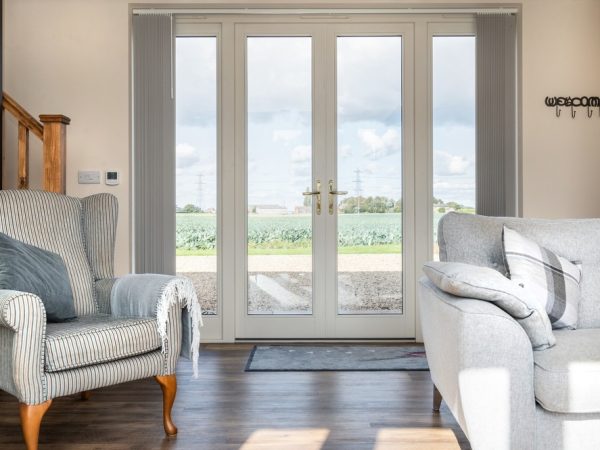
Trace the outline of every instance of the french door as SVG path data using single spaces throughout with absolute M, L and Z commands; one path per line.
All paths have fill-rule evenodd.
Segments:
M 192 278 L 204 310 L 203 341 L 233 341 L 237 339 L 319 339 L 420 338 L 415 290 L 422 264 L 436 256 L 435 233 L 440 217 L 448 211 L 474 212 L 475 184 L 475 33 L 473 17 L 458 15 L 246 15 L 181 16 L 176 20 L 177 192 L 177 272 Z
M 409 338 L 415 337 L 414 268 L 414 96 L 414 31 L 411 23 L 345 24 L 317 23 L 261 24 L 235 24 L 235 132 L 236 232 L 235 336 L 240 339 Z

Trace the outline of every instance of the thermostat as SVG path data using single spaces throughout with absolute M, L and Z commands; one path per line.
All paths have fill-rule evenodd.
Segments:
M 106 171 L 105 174 L 105 184 L 108 185 L 118 185 L 120 181 L 119 171 Z

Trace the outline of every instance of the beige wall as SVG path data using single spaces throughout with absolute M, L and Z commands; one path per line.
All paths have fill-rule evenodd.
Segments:
M 64 113 L 72 118 L 68 136 L 67 191 L 69 195 L 82 196 L 109 190 L 118 196 L 120 204 L 116 268 L 120 275 L 130 269 L 129 240 L 129 37 L 128 0 L 4 0 L 4 89 L 33 113 Z M 600 217 L 600 118 L 588 119 L 583 117 L 555 119 L 552 111 L 544 107 L 543 100 L 546 95 L 600 95 L 600 0 L 523 0 L 523 123 L 523 210 L 525 216 L 562 217 Z M 77 185 L 77 169 L 112 169 L 122 170 L 122 182 L 117 188 L 100 185 Z M 13 166 L 9 160 L 4 172 L 8 180 L 15 179 Z M 496 4 L 509 2 L 489 2 L 478 0 L 477 4 Z M 303 0 L 303 4 L 324 2 Z M 453 2 L 436 0 L 436 4 Z M 389 1 L 394 4 L 409 2 Z

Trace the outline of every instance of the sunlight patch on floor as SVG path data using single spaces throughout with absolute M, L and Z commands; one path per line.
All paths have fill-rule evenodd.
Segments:
M 240 448 L 240 450 L 261 450 L 265 449 L 272 450 L 279 450 L 283 449 L 290 450 L 320 450 L 327 439 L 329 434 L 329 429 L 307 428 L 305 429 L 260 429 L 253 432 Z
M 378 431 L 375 444 L 372 450 L 395 450 L 399 449 L 406 450 L 460 450 L 460 446 L 453 431 L 447 428 L 383 428 Z

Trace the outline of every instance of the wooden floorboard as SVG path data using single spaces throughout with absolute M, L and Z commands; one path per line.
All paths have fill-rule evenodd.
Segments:
M 56 399 L 43 421 L 40 436 L 40 450 L 67 450 L 71 449 L 108 450 L 192 449 L 221 450 L 434 450 L 469 449 L 468 441 L 443 403 L 440 415 L 432 412 L 432 384 L 428 372 L 243 372 L 251 346 L 211 345 L 201 351 L 201 374 L 199 379 L 192 379 L 190 361 L 181 360 L 178 371 L 179 390 L 173 411 L 173 418 L 179 429 L 178 437 L 169 439 L 164 437 L 161 418 L 162 397 L 159 386 L 151 378 L 93 391 L 91 399 L 83 403 L 76 396 Z M 0 390 L 0 449 L 7 450 L 23 448 L 18 416 L 18 405 L 15 398 Z

